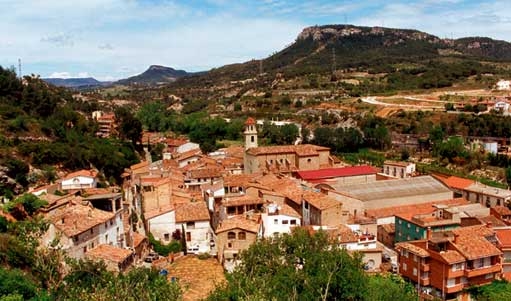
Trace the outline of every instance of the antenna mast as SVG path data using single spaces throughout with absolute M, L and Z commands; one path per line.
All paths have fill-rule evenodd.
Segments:
M 18 62 L 18 71 L 19 75 L 18 75 L 20 79 L 22 78 L 21 67 L 21 60 L 19 57 Z

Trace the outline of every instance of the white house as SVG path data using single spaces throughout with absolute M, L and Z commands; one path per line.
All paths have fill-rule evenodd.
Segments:
M 188 142 L 181 145 L 176 148 L 176 152 L 180 154 L 193 150 L 200 150 L 200 145 L 196 143 L 190 142 Z
M 416 166 L 414 163 L 406 162 L 401 162 L 385 161 L 383 165 L 383 172 L 385 175 L 397 178 L 407 178 L 411 177 L 416 170 Z
M 499 111 L 501 112 L 505 115 L 509 114 L 509 111 L 510 105 L 508 102 L 501 100 L 494 104 L 494 109 L 495 111 Z
M 273 203 L 266 206 L 266 212 L 261 215 L 262 221 L 262 226 L 263 236 L 267 238 L 277 234 L 291 233 L 292 228 L 301 226 L 301 215 L 292 208 L 286 204 L 278 205 Z
M 175 209 L 174 205 L 167 205 L 145 213 L 144 215 L 147 225 L 147 231 L 153 235 L 155 239 L 160 241 L 164 243 L 168 243 L 172 240 L 172 235 L 176 230 L 175 213 Z
M 201 201 L 164 206 L 146 213 L 145 217 L 147 224 L 147 229 L 155 238 L 163 243 L 169 243 L 173 238 L 173 234 L 177 234 L 184 235 L 189 251 L 196 253 L 209 253 L 212 243 L 214 246 L 214 236 L 210 224 L 210 218 L 209 211 L 205 202 Z
M 198 161 L 202 157 L 202 153 L 200 149 L 193 149 L 186 152 L 177 155 L 176 159 L 175 159 L 178 163 L 179 168 L 182 168 L 190 164 Z
M 56 239 L 58 242 L 58 247 L 62 248 L 70 257 L 78 259 L 84 258 L 87 251 L 96 247 L 101 244 L 106 244 L 122 248 L 126 247 L 124 236 L 124 229 L 122 219 L 122 210 L 116 213 L 100 210 L 95 208 L 90 205 L 77 204 L 74 202 L 70 202 L 63 209 L 56 214 L 49 217 L 50 224 L 49 228 L 42 238 L 43 245 L 50 246 Z
M 61 190 L 81 189 L 92 188 L 97 188 L 97 172 L 92 170 L 81 170 L 69 174 L 61 180 L 60 185 Z
M 509 80 L 499 80 L 496 85 L 498 91 L 499 90 L 510 90 L 511 86 L 511 81 Z
M 188 252 L 193 253 L 209 253 L 211 250 L 211 246 L 214 245 L 214 238 L 213 231 L 210 225 L 210 218 L 209 211 L 205 202 L 203 201 L 192 202 L 178 205 L 175 210 L 176 228 L 179 229 L 184 229 L 184 233 L 187 245 Z

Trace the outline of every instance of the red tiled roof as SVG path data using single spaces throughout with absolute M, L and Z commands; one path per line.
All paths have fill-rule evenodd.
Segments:
M 511 211 L 508 207 L 504 206 L 496 206 L 492 208 L 490 208 L 500 215 L 503 216 L 511 215 Z
M 497 229 L 495 230 L 499 243 L 499 245 L 503 248 L 511 248 L 511 229 Z
M 255 119 L 251 117 L 250 117 L 246 120 L 245 125 L 249 126 L 247 125 L 255 125 L 256 123 Z
M 254 155 L 262 155 L 277 154 L 290 153 L 294 153 L 298 156 L 319 156 L 318 151 L 328 151 L 330 148 L 315 145 L 305 144 L 300 145 L 292 145 L 272 146 L 268 146 L 251 148 L 247 150 L 247 154 Z
M 475 181 L 469 179 L 453 176 L 449 176 L 447 177 L 440 175 L 433 174 L 434 177 L 445 184 L 447 186 L 451 188 L 460 189 L 464 189 L 471 185 L 475 183 Z
M 92 170 L 80 170 L 68 174 L 62 179 L 70 179 L 76 177 L 82 176 L 83 177 L 92 177 L 92 178 L 96 177 L 97 173 L 96 171 Z
M 146 236 L 143 235 L 137 232 L 133 232 L 133 243 L 134 247 L 136 247 L 140 245 L 144 240 L 147 240 Z
M 111 245 L 103 244 L 99 244 L 96 248 L 89 250 L 85 255 L 92 258 L 101 259 L 113 262 L 119 263 L 123 262 L 134 253 L 131 250 L 117 247 Z
M 210 218 L 209 211 L 204 201 L 199 201 L 197 202 L 192 202 L 184 204 L 177 206 L 175 216 L 176 222 L 181 223 L 181 222 L 198 221 L 209 221 Z
M 340 177 L 356 176 L 363 175 L 375 174 L 377 173 L 376 169 L 370 166 L 350 166 L 352 167 L 331 168 L 315 170 L 299 171 L 298 170 L 297 174 L 301 179 L 305 180 L 318 179 L 322 179 Z
M 228 219 L 223 220 L 219 225 L 215 233 L 217 234 L 223 232 L 234 229 L 242 229 L 254 233 L 258 232 L 260 227 L 260 223 L 252 219 L 249 219 L 242 215 L 238 215 Z

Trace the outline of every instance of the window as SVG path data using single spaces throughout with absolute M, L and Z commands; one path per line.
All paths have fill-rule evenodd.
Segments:
M 236 208 L 233 206 L 229 206 L 231 207 L 227 207 L 227 213 L 228 215 L 232 215 L 236 213 Z
M 493 273 L 490 273 L 485 275 L 485 279 L 493 279 L 494 277 L 493 278 Z
M 308 157 L 307 162 L 310 163 L 311 161 L 310 157 L 309 159 Z
M 235 239 L 236 237 L 236 236 L 235 232 L 228 232 L 227 237 L 229 239 Z
M 278 219 L 274 219 L 274 224 L 277 225 L 278 223 Z
M 403 270 L 406 271 L 407 271 L 407 265 L 408 264 L 404 263 L 402 265 Z
M 418 257 L 416 256 L 418 255 L 414 254 L 413 257 L 414 262 L 417 262 Z
M 110 225 L 113 225 L 114 221 L 113 223 L 113 220 L 114 219 L 110 220 Z
M 407 227 L 410 228 L 411 226 L 411 224 L 409 223 L 407 223 Z
M 255 141 L 254 136 L 251 136 L 251 142 L 254 142 Z
M 291 226 L 292 225 L 296 225 L 296 220 L 294 219 L 290 221 Z
M 187 222 L 186 224 L 186 228 L 190 229 L 194 229 L 195 227 L 195 222 Z
M 83 253 L 86 253 L 87 252 L 87 248 L 85 245 L 83 248 Z
M 108 242 L 108 234 L 105 234 L 105 242 Z
M 289 220 L 284 220 L 283 219 L 282 224 L 286 224 L 286 226 L 289 222 Z
M 186 241 L 189 241 L 187 242 L 191 241 L 191 232 L 186 232 Z
M 169 233 L 165 233 L 164 235 L 164 239 L 165 241 L 169 241 L 170 240 L 170 236 Z
M 94 233 L 94 229 L 92 227 L 90 230 L 91 235 L 92 234 Z
M 309 209 L 309 205 L 307 201 L 304 202 L 304 207 L 305 209 Z
M 418 274 L 417 269 L 418 268 L 413 268 L 413 275 L 416 276 L 417 276 L 417 272 Z
M 246 232 L 242 231 L 238 233 L 238 239 L 241 240 L 246 240 Z
M 418 232 L 419 234 L 419 228 L 418 227 L 415 229 L 417 234 Z
M 447 285 L 445 286 L 449 287 L 454 286 L 456 283 L 455 278 L 451 278 L 447 280 Z
M 464 263 L 456 263 L 458 264 L 453 264 L 452 267 L 452 271 L 456 271 L 463 270 L 464 268 Z
M 232 243 L 228 243 L 228 248 L 232 248 Z

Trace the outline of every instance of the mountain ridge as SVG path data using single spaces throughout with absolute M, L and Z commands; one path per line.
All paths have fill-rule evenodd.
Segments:
M 124 85 L 154 85 L 163 84 L 176 81 L 178 79 L 187 76 L 191 74 L 184 70 L 177 70 L 173 68 L 160 65 L 150 65 L 148 69 L 142 73 L 134 76 L 119 80 L 114 83 Z

